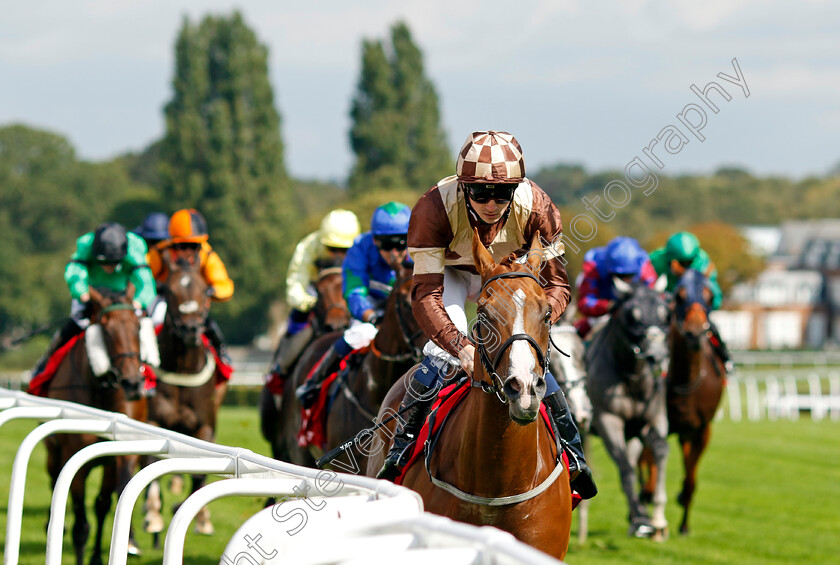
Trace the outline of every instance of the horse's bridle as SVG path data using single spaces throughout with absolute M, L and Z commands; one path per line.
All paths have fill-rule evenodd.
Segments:
M 491 360 L 486 348 L 485 340 L 481 330 L 482 322 L 487 317 L 481 312 L 482 317 L 474 326 L 475 342 L 481 363 L 487 373 L 491 378 L 491 383 L 489 384 L 482 380 L 471 379 L 471 386 L 480 388 L 487 393 L 495 393 L 498 399 L 503 403 L 507 403 L 507 398 L 503 393 L 504 382 L 498 374 L 497 367 L 502 356 L 515 341 L 523 340 L 528 342 L 534 349 L 537 355 L 539 365 L 541 366 L 544 374 L 548 371 L 550 359 L 550 344 L 544 352 L 533 336 L 523 333 L 513 334 L 498 348 L 495 357 Z M 491 276 L 482 285 L 479 295 L 483 294 L 488 285 L 496 280 L 504 278 L 529 278 L 540 284 L 538 278 L 532 273 L 524 271 L 510 271 Z M 550 320 L 546 323 L 550 332 Z
M 142 362 L 140 350 L 136 351 L 119 353 L 113 356 L 109 355 L 111 362 L 111 368 L 106 374 L 108 378 L 104 378 L 100 381 L 105 387 L 116 388 L 123 379 L 123 374 L 118 365 L 123 361 L 127 359 L 135 358 Z M 99 313 L 97 323 L 101 323 L 103 315 L 109 312 L 120 310 L 134 310 L 134 305 L 127 303 L 113 303 L 103 308 Z M 103 331 L 103 338 L 107 340 L 107 333 Z
M 183 322 L 180 317 L 173 310 L 170 303 L 170 298 L 174 302 L 175 297 L 173 293 L 169 291 L 168 285 L 173 273 L 170 268 L 167 279 L 163 286 L 166 290 L 167 316 L 171 325 L 173 334 L 177 337 L 185 344 L 190 331 L 195 331 L 200 336 L 209 316 L 209 308 L 203 308 L 200 317 L 200 324 L 188 324 Z M 178 309 L 180 314 L 180 304 L 175 304 Z

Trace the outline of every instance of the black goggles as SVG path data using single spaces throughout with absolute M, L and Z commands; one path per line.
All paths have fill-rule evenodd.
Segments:
M 171 246 L 174 250 L 185 251 L 197 251 L 201 247 L 201 243 L 187 242 L 178 242 L 180 243 L 175 243 Z
M 407 235 L 403 234 L 398 234 L 396 235 L 384 235 L 374 236 L 374 241 L 376 245 L 380 250 L 387 251 L 396 250 L 401 251 L 406 249 L 407 245 Z
M 498 204 L 504 204 L 509 203 L 518 184 L 514 183 L 464 183 L 464 188 L 470 199 L 479 204 L 487 204 L 490 200 L 494 200 Z

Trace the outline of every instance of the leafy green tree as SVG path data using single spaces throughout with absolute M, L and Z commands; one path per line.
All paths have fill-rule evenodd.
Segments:
M 129 194 L 143 194 L 143 188 L 132 184 L 124 168 L 118 163 L 88 163 L 78 161 L 70 143 L 60 135 L 19 125 L 0 128 L 0 231 L 3 235 L 3 244 L 0 248 L 0 333 L 5 334 L 37 325 L 67 314 L 70 297 L 63 280 L 63 272 L 78 237 L 105 221 L 119 221 L 131 227 L 127 222 L 133 219 L 130 215 L 117 213 L 118 203 Z
M 352 194 L 374 188 L 395 188 L 408 187 L 417 191 L 424 190 L 441 178 L 453 173 L 453 161 L 441 126 L 437 94 L 431 81 L 425 76 L 422 53 L 413 41 L 408 27 L 400 21 L 391 28 L 391 44 L 385 46 L 382 41 L 364 40 L 362 50 L 362 69 L 351 111 L 352 126 L 350 133 L 351 146 L 357 157 L 348 183 Z
M 160 148 L 163 195 L 170 208 L 193 207 L 201 211 L 207 219 L 212 243 L 226 263 L 236 286 L 236 292 L 231 302 L 216 306 L 215 315 L 220 317 L 231 341 L 244 341 L 265 328 L 267 304 L 279 295 L 286 268 L 297 233 L 289 179 L 285 168 L 279 114 L 275 107 L 267 69 L 268 52 L 236 11 L 231 17 L 206 17 L 196 26 L 185 19 L 176 43 L 176 62 L 173 99 L 165 106 L 167 131 Z

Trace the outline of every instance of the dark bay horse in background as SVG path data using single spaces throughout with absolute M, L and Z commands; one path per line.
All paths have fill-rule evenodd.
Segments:
M 557 558 L 564 558 L 568 547 L 572 500 L 567 468 L 563 462 L 562 452 L 539 413 L 546 389 L 544 373 L 547 368 L 551 311 L 545 294 L 533 272 L 538 272 L 541 262 L 538 253 L 529 255 L 528 265 L 496 263 L 474 233 L 473 258 L 482 282 L 479 321 L 476 325 L 477 352 L 482 360 L 475 363 L 474 380 L 465 398 L 448 416 L 429 461 L 429 471 L 419 462 L 406 470 L 403 484 L 421 494 L 426 510 L 461 521 L 478 525 L 491 525 L 509 532 L 522 541 Z M 389 391 L 380 411 L 380 419 L 398 408 L 413 369 Z M 386 447 L 368 459 L 367 475 L 373 476 L 380 468 L 392 434 L 380 429 L 376 436 Z M 499 319 L 501 313 L 511 313 L 514 319 Z M 539 239 L 535 238 L 531 248 L 540 251 Z M 514 302 L 501 307 L 500 300 Z
M 614 277 L 614 284 L 619 298 L 607 322 L 593 337 L 586 354 L 587 372 L 587 388 L 593 408 L 593 427 L 603 441 L 607 451 L 618 467 L 622 488 L 627 499 L 629 511 L 629 536 L 663 538 L 667 535 L 665 476 L 664 470 L 668 452 L 667 435 L 668 431 L 663 373 L 668 357 L 666 334 L 669 313 L 666 299 L 662 294 L 665 281 L 663 276 L 652 289 L 643 284 L 628 284 Z M 636 467 L 642 448 L 638 440 L 651 449 L 660 470 L 653 499 L 652 520 L 636 491 L 637 480 Z
M 209 442 L 214 442 L 218 409 L 224 396 L 225 388 L 216 386 L 216 365 L 212 352 L 206 348 L 203 339 L 211 304 L 209 288 L 200 271 L 200 264 L 182 259 L 171 261 L 168 254 L 163 252 L 169 275 L 159 290 L 166 302 L 166 314 L 158 339 L 161 362 L 158 374 L 157 394 L 149 401 L 149 422 L 153 424 Z M 158 535 L 164 526 L 160 510 L 159 488 L 155 481 L 150 487 L 147 500 L 146 531 L 155 535 L 153 544 L 157 547 Z M 208 510 L 205 506 L 196 518 L 196 532 L 208 535 L 214 533 Z M 202 487 L 206 479 L 206 475 L 192 475 L 192 493 Z
M 677 500 L 684 510 L 679 533 L 685 534 L 689 533 L 688 519 L 689 509 L 696 486 L 697 470 L 700 458 L 709 443 L 711 432 L 711 423 L 720 402 L 725 382 L 725 370 L 722 362 L 710 343 L 708 315 L 712 299 L 712 292 L 707 278 L 698 271 L 690 268 L 680 279 L 674 290 L 674 303 L 669 337 L 670 353 L 670 362 L 667 379 L 667 409 L 670 434 L 677 434 L 683 455 L 684 473 L 682 488 Z M 655 479 L 655 473 L 651 473 L 651 479 Z
M 387 299 L 381 324 L 368 352 L 356 369 L 341 374 L 331 386 L 330 393 L 341 387 L 330 408 L 326 424 L 326 451 L 331 450 L 354 436 L 363 429 L 371 426 L 388 391 L 401 376 L 422 359 L 422 348 L 427 340 L 412 314 L 411 293 L 413 285 L 411 268 L 397 267 L 398 281 Z M 350 472 L 365 472 L 367 455 L 353 446 L 355 463 Z M 321 457 L 320 449 L 310 448 L 314 456 Z M 337 470 L 347 470 L 337 466 Z
M 589 433 L 592 417 L 592 406 L 586 388 L 585 348 L 583 340 L 572 322 L 576 312 L 575 304 L 571 303 L 559 320 L 552 327 L 550 333 L 551 343 L 558 351 L 550 357 L 550 370 L 563 391 L 580 434 L 585 452 L 589 450 Z M 578 542 L 583 545 L 588 535 L 588 516 L 590 500 L 581 500 L 576 509 L 578 520 Z
M 73 402 L 104 410 L 123 413 L 139 421 L 146 421 L 147 407 L 144 392 L 145 370 L 141 361 L 140 338 L 140 323 L 132 303 L 135 289 L 130 283 L 124 295 L 104 290 L 90 289 L 90 316 L 91 326 L 63 360 L 48 385 L 46 397 Z M 101 552 L 103 528 L 106 517 L 111 508 L 113 493 L 121 493 L 133 475 L 139 461 L 137 454 L 105 458 L 92 464 L 85 465 L 72 481 L 70 492 L 75 520 L 72 533 L 77 565 L 82 565 L 89 528 L 85 507 L 85 482 L 93 466 L 104 464 L 103 481 L 95 502 L 97 526 L 91 564 L 102 564 Z M 86 434 L 63 434 L 48 436 L 45 440 L 47 451 L 47 468 L 53 488 L 63 466 L 79 450 L 98 441 L 97 436 Z M 91 368 L 87 341 L 92 339 L 94 324 L 99 327 L 111 368 L 103 376 L 96 376 Z M 132 553 L 140 553 L 131 535 L 130 546 Z
M 279 460 L 310 467 L 314 466 L 315 460 L 308 450 L 298 446 L 295 436 L 300 427 L 300 409 L 295 396 L 296 388 L 327 350 L 341 335 L 350 322 L 350 314 L 343 296 L 342 285 L 342 271 L 340 266 L 325 266 L 319 273 L 315 286 L 318 296 L 312 320 L 315 338 L 304 350 L 295 364 L 284 384 L 282 403 L 278 407 L 271 392 L 264 386 L 260 399 L 261 430 L 264 438 L 270 443 L 273 457 Z

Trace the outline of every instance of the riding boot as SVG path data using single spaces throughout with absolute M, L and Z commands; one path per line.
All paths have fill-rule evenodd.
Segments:
M 721 337 L 717 326 L 709 319 L 709 337 L 714 350 L 721 360 L 727 373 L 732 373 L 735 369 L 731 356 L 727 346 Z
M 558 391 L 544 399 L 545 404 L 549 408 L 552 419 L 559 433 L 569 460 L 570 481 L 572 488 L 580 494 L 583 499 L 593 498 L 598 492 L 590 470 L 585 460 L 581 439 L 578 429 L 573 420 L 567 403 L 562 390 Z
M 231 365 L 232 361 L 227 351 L 223 334 L 217 322 L 213 318 L 208 318 L 206 322 L 205 334 L 213 347 L 214 347 L 222 361 L 226 364 Z
M 295 394 L 302 408 L 306 409 L 310 408 L 316 399 L 322 383 L 325 379 L 337 369 L 340 362 L 344 356 L 338 351 L 334 344 L 326 352 L 313 370 L 311 376 L 300 386 L 295 390 Z
M 53 335 L 47 350 L 39 360 L 36 365 L 31 374 L 34 376 L 44 371 L 51 356 L 66 343 L 75 336 L 81 333 L 82 329 L 73 318 L 68 318 L 61 327 Z
M 413 386 L 409 388 L 400 404 L 398 411 L 400 415 L 393 439 L 393 443 L 386 457 L 382 468 L 377 474 L 377 478 L 393 482 L 400 474 L 409 454 L 409 449 L 413 444 L 423 425 L 435 399 L 435 395 L 426 395 L 433 387 L 428 387 L 414 379 Z

